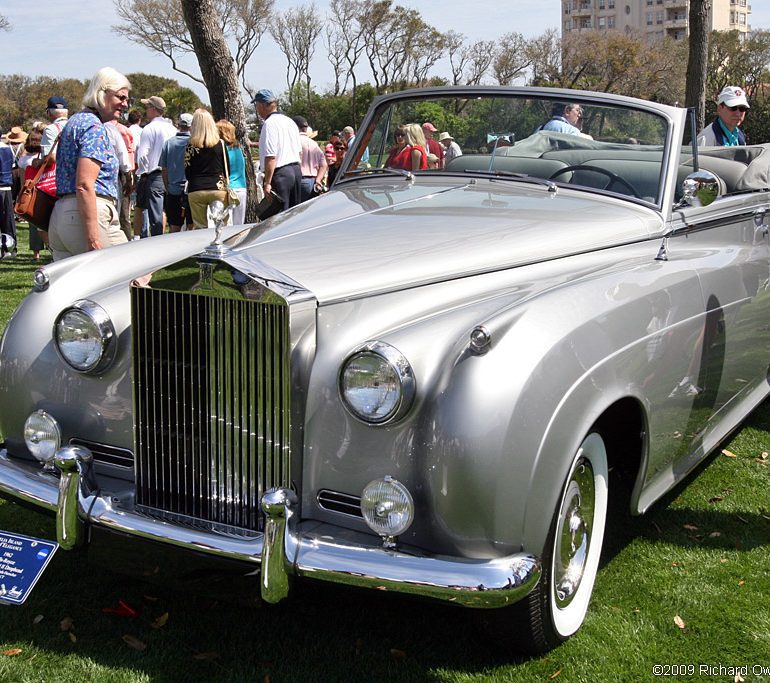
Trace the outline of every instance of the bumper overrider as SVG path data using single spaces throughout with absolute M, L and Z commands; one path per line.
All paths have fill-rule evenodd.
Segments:
M 287 488 L 272 489 L 262 497 L 262 507 L 265 514 L 264 532 L 251 538 L 240 538 L 178 525 L 116 506 L 109 496 L 100 495 L 92 472 L 93 456 L 86 447 L 65 445 L 56 452 L 54 463 L 58 472 L 45 472 L 33 466 L 9 458 L 6 450 L 0 449 L 0 494 L 52 511 L 56 516 L 57 540 L 63 549 L 72 549 L 86 543 L 89 524 L 130 535 L 224 558 L 260 564 L 260 593 L 265 602 L 276 603 L 289 595 L 291 577 L 305 577 L 329 582 L 422 596 L 470 607 L 495 608 L 511 604 L 523 598 L 534 588 L 541 575 L 540 561 L 535 556 L 523 553 L 485 560 L 479 560 L 422 554 L 376 544 L 370 536 L 311 521 L 300 521 L 295 493 Z

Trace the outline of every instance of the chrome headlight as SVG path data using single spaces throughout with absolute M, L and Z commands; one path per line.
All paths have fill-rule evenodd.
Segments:
M 56 348 L 65 362 L 78 372 L 95 373 L 104 370 L 114 360 L 117 344 L 117 339 L 112 322 L 106 312 L 99 306 L 90 300 L 80 300 L 60 313 L 54 325 L 54 339 Z
M 385 343 L 375 341 L 367 343 L 355 350 L 342 366 L 339 380 L 341 397 L 345 406 L 357 418 L 371 424 L 381 424 L 399 419 L 404 416 L 411 406 L 415 392 L 415 381 L 412 369 L 405 357 L 395 348 Z
M 39 461 L 45 463 L 50 462 L 61 444 L 61 430 L 56 420 L 43 410 L 37 410 L 28 417 L 24 426 L 24 437 L 25 443 L 31 454 Z

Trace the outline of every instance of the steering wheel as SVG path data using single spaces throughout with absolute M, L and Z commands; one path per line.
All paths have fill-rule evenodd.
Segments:
M 562 175 L 568 172 L 581 171 L 587 171 L 596 173 L 608 177 L 609 181 L 604 187 L 598 189 L 609 190 L 613 185 L 617 184 L 628 190 L 632 196 L 641 199 L 641 197 L 628 181 L 617 174 L 604 168 L 590 165 L 578 164 L 562 168 L 550 175 L 549 180 L 553 180 Z

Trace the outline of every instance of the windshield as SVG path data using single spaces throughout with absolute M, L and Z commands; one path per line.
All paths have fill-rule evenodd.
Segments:
M 488 94 L 461 97 L 441 95 L 430 97 L 415 95 L 414 99 L 397 99 L 383 104 L 357 140 L 358 146 L 350 152 L 348 171 L 359 171 L 356 175 L 380 169 L 399 169 L 413 173 L 449 173 L 534 178 L 630 196 L 651 203 L 660 204 L 668 121 L 654 112 L 619 104 L 598 104 L 584 98 L 558 99 L 539 96 Z

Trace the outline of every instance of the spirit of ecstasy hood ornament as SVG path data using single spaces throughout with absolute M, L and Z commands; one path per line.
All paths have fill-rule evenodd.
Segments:
M 208 208 L 208 213 L 211 220 L 214 223 L 215 235 L 213 242 L 205 248 L 205 254 L 209 256 L 220 257 L 230 250 L 224 246 L 222 238 L 223 227 L 227 224 L 232 210 L 232 206 L 226 206 L 222 201 L 213 201 Z

